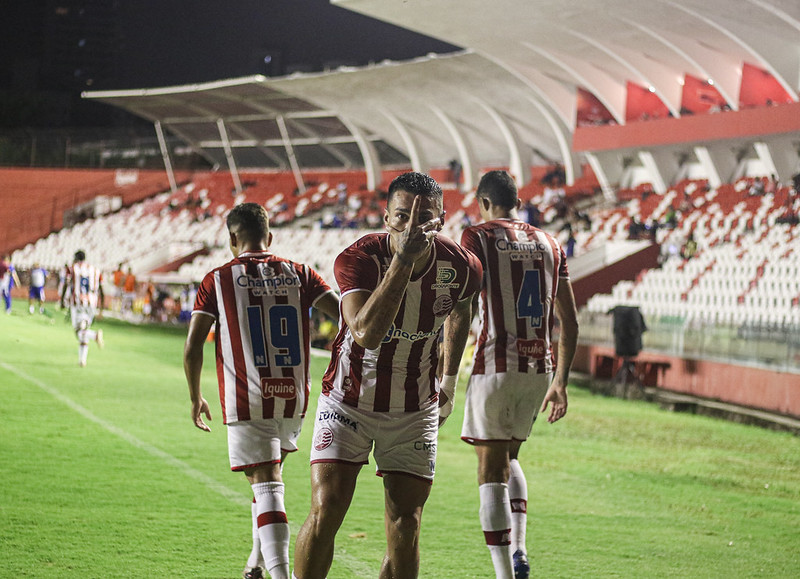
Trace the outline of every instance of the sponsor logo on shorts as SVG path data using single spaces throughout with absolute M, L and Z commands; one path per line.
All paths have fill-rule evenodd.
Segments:
M 262 397 L 266 399 L 274 397 L 285 399 L 293 399 L 297 397 L 297 392 L 294 378 L 262 378 L 261 383 Z
M 324 427 L 317 430 L 314 439 L 314 447 L 316 451 L 321 451 L 329 447 L 332 443 L 334 438 L 334 434 L 332 430 L 328 428 Z
M 433 312 L 435 316 L 439 317 L 443 317 L 449 314 L 453 307 L 453 302 L 452 298 L 448 295 L 442 295 L 437 297 L 433 304 Z
M 530 340 L 517 340 L 517 351 L 519 355 L 536 359 L 543 359 L 546 355 L 545 342 L 541 339 L 532 339 Z
M 436 452 L 436 442 L 422 441 L 414 441 L 414 450 L 420 450 L 428 452 Z
M 318 413 L 318 422 L 327 422 L 334 421 L 350 428 L 357 433 L 358 429 L 358 422 L 333 410 L 323 410 Z
M 459 288 L 460 284 L 454 282 L 456 275 L 455 269 L 450 267 L 439 267 L 437 270 L 436 283 L 432 284 L 432 289 L 448 289 Z

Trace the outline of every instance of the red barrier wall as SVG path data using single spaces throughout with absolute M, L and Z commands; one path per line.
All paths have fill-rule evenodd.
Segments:
M 706 360 L 686 359 L 649 352 L 642 352 L 636 359 L 643 362 L 665 362 L 670 365 L 658 379 L 657 387 L 667 390 L 773 412 L 800 418 L 800 374 L 796 374 L 760 368 Z M 573 363 L 573 369 L 596 376 L 598 371 L 597 362 L 604 356 L 615 357 L 613 348 L 603 346 L 581 345 Z

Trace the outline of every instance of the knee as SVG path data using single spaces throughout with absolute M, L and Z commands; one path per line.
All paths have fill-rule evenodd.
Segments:
M 412 513 L 401 514 L 390 516 L 387 520 L 387 533 L 397 538 L 400 538 L 405 541 L 413 540 L 415 541 L 419 533 L 421 520 L 421 513 L 414 512 Z

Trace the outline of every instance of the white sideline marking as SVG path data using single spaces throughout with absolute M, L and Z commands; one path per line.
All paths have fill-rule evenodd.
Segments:
M 90 411 L 59 391 L 38 379 L 11 365 L 0 360 L 0 367 L 16 375 L 22 379 L 38 387 L 85 418 L 124 440 L 132 445 L 160 459 L 181 471 L 187 476 L 203 484 L 239 506 L 247 507 L 251 504 L 252 500 L 216 481 L 202 472 L 197 470 L 179 459 L 139 439 L 133 435 L 111 423 L 95 415 Z M 375 570 L 342 550 L 338 545 L 335 549 L 335 559 L 360 577 L 375 577 Z M 320 356 L 331 356 L 329 351 L 313 349 L 311 355 Z M 290 524 L 291 531 L 295 529 Z
M 181 471 L 188 477 L 199 482 L 240 506 L 248 506 L 252 501 L 240 493 L 229 488 L 215 480 L 181 460 L 139 439 L 133 435 L 111 423 L 95 415 L 90 411 L 56 389 L 19 369 L 4 362 L 0 361 L 0 366 L 39 388 L 81 415 L 85 418 L 136 447 L 158 458 Z

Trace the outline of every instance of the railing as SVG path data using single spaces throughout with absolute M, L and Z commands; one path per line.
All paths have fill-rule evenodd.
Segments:
M 739 325 L 729 326 L 697 321 L 687 322 L 683 317 L 672 316 L 657 319 L 646 318 L 648 330 L 642 336 L 644 350 L 685 358 L 695 358 L 758 366 L 786 372 L 800 373 L 800 326 L 793 324 L 764 324 L 746 323 Z M 612 315 L 592 313 L 582 310 L 579 315 L 581 342 L 605 345 L 614 347 Z

